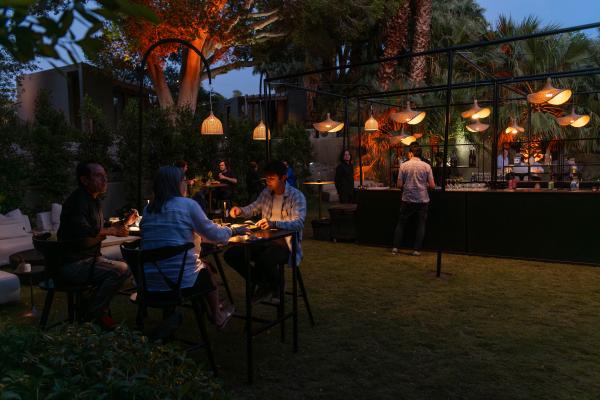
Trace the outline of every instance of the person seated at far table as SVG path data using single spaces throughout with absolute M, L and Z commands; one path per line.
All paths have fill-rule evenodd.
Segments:
M 91 283 L 95 288 L 86 313 L 86 319 L 90 319 L 98 323 L 104 329 L 113 329 L 118 324 L 107 314 L 110 302 L 130 275 L 127 265 L 123 262 L 111 260 L 102 256 L 101 251 L 101 242 L 109 235 L 124 237 L 128 235 L 128 226 L 134 223 L 138 216 L 137 210 L 133 210 L 125 220 L 108 227 L 104 227 L 104 218 L 99 197 L 107 191 L 108 178 L 104 168 L 96 162 L 89 161 L 79 163 L 76 169 L 77 189 L 70 194 L 63 205 L 60 217 L 60 225 L 57 234 L 58 241 L 64 243 L 65 251 L 63 255 L 65 263 L 59 270 L 60 276 L 67 282 L 74 284 L 86 284 Z
M 219 182 L 227 186 L 222 188 L 218 188 L 215 191 L 215 198 L 219 200 L 227 200 L 231 199 L 231 197 L 238 182 L 237 178 L 229 168 L 228 164 L 225 160 L 221 160 L 218 165 L 219 166 L 219 170 L 216 175 Z
M 302 251 L 301 247 L 302 233 L 306 216 L 306 199 L 301 191 L 287 184 L 287 169 L 284 163 L 280 161 L 272 161 L 266 167 L 264 172 L 267 186 L 253 203 L 241 208 L 236 206 L 231 209 L 230 216 L 234 218 L 240 217 L 247 218 L 258 215 L 262 217 L 256 224 L 263 230 L 273 228 L 296 231 L 297 244 L 296 261 L 298 266 L 302 258 Z M 283 239 L 271 241 L 251 247 L 250 254 L 251 259 L 254 263 L 254 270 L 253 275 L 257 288 L 253 298 L 254 303 L 264 300 L 270 300 L 273 294 L 279 294 L 279 276 L 277 268 L 278 265 L 290 262 L 291 248 L 291 237 Z M 243 247 L 232 247 L 225 252 L 224 257 L 227 263 L 246 279 L 246 273 Z
M 197 202 L 184 196 L 186 182 L 182 170 L 176 167 L 166 166 L 160 168 L 154 180 L 154 198 L 145 209 L 141 223 L 141 246 L 143 250 L 153 249 L 169 246 L 178 246 L 194 241 L 194 233 L 198 234 L 203 239 L 219 243 L 226 243 L 232 235 L 247 233 L 247 228 L 232 229 L 228 227 L 222 227 L 209 220 L 204 212 Z M 232 304 L 220 309 L 218 292 L 212 276 L 205 263 L 201 260 L 200 255 L 193 252 L 188 252 L 182 279 L 181 288 L 192 288 L 202 291 L 210 291 L 206 297 L 213 317 L 213 323 L 222 329 L 231 317 L 234 311 Z M 147 289 L 151 291 L 166 291 L 170 290 L 164 280 L 162 275 L 153 264 L 145 264 Z M 173 282 L 177 281 L 181 263 L 181 254 L 161 262 L 161 271 Z

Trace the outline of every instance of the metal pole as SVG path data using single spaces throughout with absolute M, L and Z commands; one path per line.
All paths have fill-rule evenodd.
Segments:
M 344 121 L 343 144 L 343 150 L 349 148 L 349 123 L 348 102 L 348 97 L 344 97 Z
M 142 142 L 143 134 L 143 115 L 142 111 L 143 107 L 143 99 L 142 95 L 143 91 L 143 83 L 145 67 L 149 56 L 155 48 L 163 44 L 170 43 L 178 43 L 187 47 L 197 53 L 206 69 L 209 82 L 209 85 L 212 85 L 212 80 L 210 66 L 208 62 L 200 50 L 188 41 L 176 38 L 165 38 L 154 43 L 144 52 L 138 74 L 139 83 L 138 94 L 139 101 L 138 114 L 138 140 L 137 145 L 138 154 L 137 163 L 138 171 L 137 182 L 138 186 L 137 205 L 140 210 L 142 209 L 142 152 L 143 146 Z
M 492 125 L 493 129 L 492 134 L 491 175 L 492 189 L 495 189 L 497 186 L 497 159 L 498 147 L 499 125 L 499 90 L 500 88 L 498 83 L 495 83 L 493 87 L 493 120 Z
M 448 69 L 447 73 L 446 105 L 445 114 L 444 140 L 441 185 L 442 194 L 440 207 L 444 204 L 443 200 L 445 196 L 446 186 L 445 178 L 446 174 L 448 154 L 448 143 L 450 123 L 450 108 L 452 89 L 453 57 L 453 53 L 450 49 L 447 54 Z M 436 277 L 440 277 L 441 275 L 442 256 L 443 246 L 443 213 L 439 212 L 439 219 L 440 223 L 439 225 L 440 229 L 437 254 L 437 260 Z
M 361 142 L 362 134 L 361 124 L 360 105 L 360 99 L 356 98 L 357 106 L 357 115 L 358 137 L 358 148 L 359 170 L 359 186 L 361 189 L 363 185 L 363 181 L 362 158 L 362 140 Z
M 271 114 L 271 90 L 269 86 L 268 85 L 266 86 L 268 93 L 267 92 L 266 111 L 266 117 L 267 123 L 266 121 L 267 131 L 270 129 L 272 117 Z M 266 159 L 267 163 L 269 163 L 271 159 L 271 138 L 270 136 L 266 138 Z

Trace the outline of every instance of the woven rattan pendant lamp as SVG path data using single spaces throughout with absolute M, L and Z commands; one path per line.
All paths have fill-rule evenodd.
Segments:
M 410 125 L 415 125 L 423 121 L 426 115 L 426 112 L 420 111 L 412 110 L 410 106 L 410 101 L 406 101 L 406 108 L 398 112 L 391 112 L 390 116 L 395 122 L 400 123 L 406 123 Z
M 505 129 L 505 133 L 509 134 L 513 134 L 524 133 L 525 129 L 522 127 L 518 125 L 516 118 L 512 117 L 511 116 L 511 121 L 509 126 Z
M 313 127 L 320 133 L 334 133 L 339 131 L 344 128 L 344 123 L 332 120 L 328 112 L 324 121 L 313 123 Z
M 212 86 L 209 93 L 210 113 L 208 117 L 202 122 L 201 129 L 201 135 L 223 135 L 223 127 L 221 121 L 213 114 L 212 105 Z
M 469 109 L 461 113 L 462 118 L 470 118 L 474 120 L 488 117 L 489 116 L 491 112 L 490 108 L 487 107 L 481 108 L 478 103 L 477 99 L 474 99 L 474 103 L 472 107 Z
M 552 105 L 559 105 L 563 104 L 568 101 L 572 94 L 572 91 L 569 89 L 558 89 L 552 86 L 552 82 L 550 77 L 548 77 L 546 83 L 542 89 L 536 92 L 527 95 L 527 101 L 533 104 L 539 104 L 548 103 Z
M 264 123 L 262 119 L 261 119 L 257 126 L 254 128 L 253 133 L 253 140 L 266 140 L 268 135 L 269 140 L 270 138 L 270 130 L 269 130 L 267 135 L 267 131 L 266 126 Z
M 364 126 L 364 130 L 368 132 L 371 132 L 379 130 L 379 128 L 378 121 L 374 118 L 373 113 L 373 108 L 371 105 L 370 119 L 366 120 Z
M 573 106 L 570 114 L 561 117 L 555 118 L 560 126 L 570 126 L 578 128 L 582 127 L 586 125 L 590 122 L 590 116 L 586 114 L 582 115 L 576 114 L 575 110 L 574 106 Z

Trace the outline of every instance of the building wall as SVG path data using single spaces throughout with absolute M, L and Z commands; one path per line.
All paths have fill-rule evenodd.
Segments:
M 40 91 L 43 90 L 50 94 L 51 101 L 55 108 L 63 112 L 67 120 L 71 120 L 71 116 L 69 104 L 69 94 L 67 76 L 68 71 L 51 70 L 29 74 L 19 77 L 17 90 L 18 116 L 24 121 L 29 122 L 33 122 L 35 113 L 35 102 Z

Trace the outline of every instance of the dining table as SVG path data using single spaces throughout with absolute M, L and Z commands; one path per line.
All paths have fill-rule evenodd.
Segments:
M 318 180 L 316 181 L 310 181 L 304 182 L 304 185 L 308 185 L 317 186 L 318 188 L 318 219 L 321 220 L 322 218 L 322 189 L 324 185 L 328 185 L 336 183 L 333 181 L 324 181 Z

